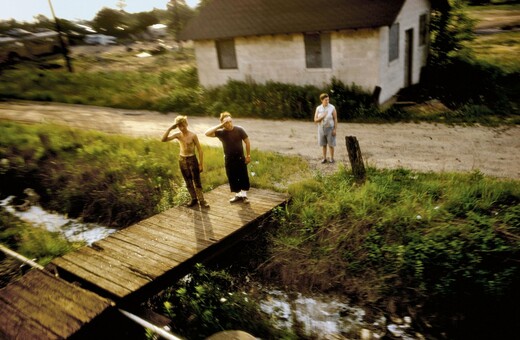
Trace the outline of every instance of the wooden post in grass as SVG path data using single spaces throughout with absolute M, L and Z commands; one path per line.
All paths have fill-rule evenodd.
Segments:
M 366 177 L 366 173 L 360 148 L 356 136 L 346 136 L 345 141 L 346 139 L 346 145 L 352 169 L 353 174 L 357 182 L 364 182 Z

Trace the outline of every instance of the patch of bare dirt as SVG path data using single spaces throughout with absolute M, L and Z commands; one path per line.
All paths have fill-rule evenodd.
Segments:
M 406 168 L 418 171 L 451 172 L 469 172 L 478 170 L 487 175 L 498 177 L 520 179 L 520 126 L 507 126 L 495 128 L 478 126 L 449 126 L 440 124 L 416 123 L 381 124 L 354 124 L 340 121 L 337 133 L 336 161 L 350 167 L 345 141 L 345 136 L 357 136 L 365 163 L 378 168 Z M 176 115 L 147 111 L 136 111 L 89 106 L 26 102 L 0 102 L 0 119 L 33 123 L 52 122 L 79 128 L 96 130 L 122 135 L 160 139 L 165 130 L 171 125 Z M 241 118 L 237 117 L 234 124 L 243 126 L 249 134 L 253 149 L 278 152 L 282 154 L 301 156 L 308 160 L 312 168 L 325 172 L 336 170 L 337 164 L 319 164 L 321 149 L 317 146 L 316 127 L 309 116 L 309 121 L 279 121 Z M 204 137 L 204 132 L 210 127 L 218 124 L 218 119 L 210 117 L 194 117 L 189 117 L 190 128 L 199 135 L 202 144 L 220 147 L 220 143 L 217 139 Z
M 520 23 L 520 9 L 502 9 L 499 7 L 497 8 L 491 8 L 487 10 L 483 11 L 474 11 L 469 13 L 470 17 L 476 20 L 475 29 L 497 28 L 510 27 L 518 27 Z

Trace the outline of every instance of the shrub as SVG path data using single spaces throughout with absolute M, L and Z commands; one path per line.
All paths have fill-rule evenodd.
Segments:
M 24 126 L 8 123 L 0 125 L 1 132 L 10 136 L 0 142 L 0 159 L 5 159 L 0 174 L 1 181 L 10 184 L 2 187 L 2 194 L 15 193 L 31 186 L 41 197 L 41 204 L 48 209 L 102 224 L 123 227 L 156 213 L 164 203 L 164 197 L 169 197 L 169 204 L 173 204 L 173 198 L 183 182 L 177 167 L 169 166 L 176 163 L 177 152 L 168 149 L 176 145 L 156 141 L 136 140 L 90 132 L 69 129 L 56 126 Z
M 212 271 L 199 264 L 191 274 L 166 291 L 159 302 L 163 307 L 166 313 L 172 320 L 171 326 L 173 331 L 190 339 L 204 339 L 213 334 L 223 330 L 238 329 L 248 332 L 262 338 L 280 338 L 282 333 L 269 324 L 269 318 L 260 311 L 258 304 L 248 297 L 246 293 L 241 291 L 234 278 L 224 271 Z
M 465 58 L 453 58 L 450 63 L 426 69 L 422 83 L 430 97 L 435 97 L 441 99 L 443 103 L 454 109 L 469 103 L 486 106 L 494 109 L 487 112 L 492 112 L 496 115 L 504 115 L 513 113 L 513 109 L 508 98 L 511 94 L 505 86 L 508 75 L 498 68 L 484 62 L 480 62 Z
M 331 98 L 331 102 L 337 108 L 339 120 L 360 121 L 379 121 L 403 119 L 408 118 L 407 114 L 395 108 L 388 110 L 381 110 L 375 102 L 372 95 L 357 85 L 346 86 L 340 81 L 333 78 L 330 85 L 320 88 L 308 85 L 302 86 L 272 82 L 261 84 L 231 80 L 226 85 L 206 90 L 203 95 L 204 106 L 209 108 L 209 112 L 215 116 L 224 111 L 229 111 L 241 116 L 247 116 L 277 119 L 303 119 L 312 120 L 316 106 L 321 104 L 319 98 L 320 93 L 327 92 Z
M 347 291 L 365 300 L 396 296 L 417 302 L 448 303 L 454 297 L 468 299 L 498 299 L 502 302 L 520 279 L 520 267 L 517 262 L 520 245 L 518 241 L 520 192 L 518 182 L 490 179 L 477 172 L 470 174 L 422 174 L 402 169 L 377 171 L 369 169 L 366 184 L 356 185 L 349 171 L 342 170 L 330 177 L 318 177 L 311 181 L 302 182 L 291 187 L 292 200 L 286 211 L 278 211 L 276 216 L 281 226 L 271 235 L 271 257 L 264 267 L 267 275 L 276 275 L 281 282 L 298 290 L 315 289 Z

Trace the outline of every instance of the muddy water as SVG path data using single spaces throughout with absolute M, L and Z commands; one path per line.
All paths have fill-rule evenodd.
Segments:
M 319 339 L 364 339 L 399 338 L 405 340 L 416 340 L 425 339 L 423 335 L 414 330 L 411 317 L 395 318 L 389 320 L 382 314 L 376 316 L 368 317 L 364 309 L 353 305 L 336 297 L 315 295 L 307 296 L 299 293 L 294 296 L 281 290 L 273 289 L 263 290 L 266 297 L 260 303 L 261 310 L 269 315 L 279 329 L 294 329 L 295 326 L 300 328 L 302 333 L 309 337 Z
M 89 245 L 106 237 L 117 230 L 92 223 L 83 223 L 78 220 L 69 218 L 61 214 L 47 212 L 37 205 L 32 205 L 22 211 L 16 209 L 12 202 L 15 196 L 10 196 L 0 201 L 0 206 L 4 207 L 9 213 L 34 226 L 43 228 L 52 232 L 58 232 L 66 239 L 71 242 L 84 242 Z
M 306 296 L 301 294 L 293 295 L 278 289 L 260 288 L 264 297 L 260 302 L 261 310 L 271 316 L 277 327 L 284 329 L 293 329 L 298 323 L 306 335 L 321 339 L 355 338 L 378 339 L 389 333 L 398 335 L 403 339 L 422 339 L 412 334 L 409 324 L 405 323 L 400 325 L 391 323 L 382 315 L 368 321 L 363 309 L 327 296 Z M 13 215 L 36 227 L 40 227 L 52 232 L 58 232 L 67 240 L 73 242 L 84 242 L 88 245 L 105 238 L 118 230 L 91 223 L 85 223 L 60 214 L 48 212 L 36 204 L 27 207 L 22 211 L 16 208 L 13 202 L 15 197 L 10 196 L 0 201 L 0 206 Z

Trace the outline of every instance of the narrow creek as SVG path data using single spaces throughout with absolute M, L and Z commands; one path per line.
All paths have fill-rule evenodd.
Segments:
M 305 334 L 318 339 L 327 339 L 344 337 L 358 339 L 378 339 L 390 334 L 395 337 L 406 340 L 425 339 L 422 335 L 413 330 L 411 317 L 406 317 L 389 320 L 382 315 L 368 319 L 365 312 L 362 308 L 351 305 L 347 302 L 339 301 L 335 297 L 321 296 L 307 296 L 300 294 L 289 293 L 281 289 L 269 287 L 260 287 L 261 295 L 265 297 L 259 302 L 261 310 L 271 316 L 277 327 L 284 329 L 292 329 L 298 323 Z M 44 228 L 49 231 L 59 233 L 70 242 L 84 242 L 88 245 L 105 238 L 118 230 L 117 229 L 80 221 L 60 214 L 46 211 L 37 204 L 32 204 L 21 210 L 14 202 L 16 196 L 10 196 L 0 201 L 0 207 L 4 208 L 7 212 L 36 227 Z
M 4 208 L 7 212 L 36 227 L 40 227 L 52 232 L 60 233 L 64 238 L 71 242 L 84 242 L 89 245 L 106 237 L 118 229 L 110 228 L 91 223 L 84 223 L 76 219 L 72 219 L 60 214 L 48 212 L 37 205 L 31 205 L 21 210 L 16 207 L 13 203 L 15 196 L 10 196 L 0 201 L 0 206 Z

